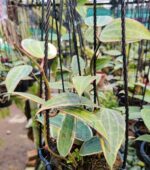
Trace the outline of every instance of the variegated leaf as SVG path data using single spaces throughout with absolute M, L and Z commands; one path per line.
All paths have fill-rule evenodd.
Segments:
M 115 162 L 117 155 L 118 152 L 124 139 L 125 133 L 125 122 L 124 118 L 121 114 L 120 112 L 113 110 L 104 108 L 100 108 L 102 109 L 97 113 L 97 115 L 101 121 L 106 132 L 107 136 L 107 140 L 101 138 L 101 144 L 106 160 L 112 170 L 113 165 Z

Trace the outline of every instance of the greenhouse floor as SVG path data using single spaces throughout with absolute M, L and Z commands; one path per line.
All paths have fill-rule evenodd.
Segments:
M 27 136 L 27 132 L 25 128 L 26 123 L 26 119 L 21 111 L 14 105 L 13 105 L 9 108 L 10 110 L 10 116 L 4 119 L 0 119 L 0 170 L 24 170 L 27 162 L 27 151 L 32 149 L 34 148 L 33 143 L 33 142 L 29 140 Z

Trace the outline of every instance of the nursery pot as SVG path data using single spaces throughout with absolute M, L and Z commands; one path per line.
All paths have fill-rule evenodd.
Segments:
M 20 81 L 20 82 L 17 86 L 15 90 L 15 91 L 20 92 L 26 92 L 29 86 L 29 81 L 27 80 L 24 80 Z
M 128 98 L 129 104 L 129 105 L 134 106 L 140 106 L 141 104 L 141 100 L 130 97 Z M 125 104 L 125 96 L 123 95 L 118 95 L 119 102 L 119 106 L 124 106 Z
M 11 100 L 7 100 L 7 98 L 4 102 L 0 102 L 0 108 L 9 107 L 12 103 L 12 101 Z
M 0 95 L 0 108 L 2 108 L 10 106 L 12 102 L 11 101 L 8 97 L 9 96 L 4 96 L 5 94 L 4 95 Z M 3 85 L 1 86 L 0 87 L 0 94 L 6 93 L 7 92 L 6 87 L 7 86 Z
M 139 137 L 140 136 L 148 133 L 148 131 L 146 127 L 145 126 L 144 122 L 142 121 L 137 121 L 134 125 L 134 129 L 135 137 Z
M 145 134 L 148 134 L 148 131 L 145 126 L 143 121 L 137 121 L 139 122 L 135 123 L 134 128 L 135 137 L 138 137 Z M 144 159 L 142 158 L 144 158 L 142 154 L 140 154 L 144 152 L 145 151 L 140 149 L 144 149 L 143 142 L 141 141 L 136 141 L 135 144 L 136 152 L 139 159 L 144 162 Z
M 150 144 L 146 142 L 141 142 L 140 150 L 140 154 L 142 159 L 141 159 L 145 164 L 145 170 L 150 170 Z

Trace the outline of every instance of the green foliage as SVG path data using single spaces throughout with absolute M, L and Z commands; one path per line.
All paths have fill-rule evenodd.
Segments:
M 79 162 L 83 159 L 82 158 L 79 153 L 79 149 L 77 148 L 68 156 L 67 161 L 68 164 L 73 164 L 74 162 L 75 159 L 77 161 L 75 162 Z
M 74 75 L 79 75 L 78 65 L 78 61 L 77 56 L 73 56 L 71 66 L 73 74 Z M 79 57 L 80 67 L 82 76 L 84 74 L 84 70 L 86 65 L 85 60 L 84 62 L 83 58 Z
M 87 141 L 84 142 L 81 147 L 80 151 L 79 155 L 80 153 L 80 156 L 85 156 L 97 154 L 103 151 L 102 150 L 102 149 L 100 145 L 100 141 L 99 137 L 96 137 L 96 136 L 92 138 Z
M 112 170 L 113 165 L 115 162 L 119 149 L 120 148 L 122 143 L 123 143 L 125 131 L 125 122 L 124 118 L 120 113 L 120 112 L 110 109 L 102 108 L 101 109 L 98 113 L 97 111 L 97 115 L 101 121 L 106 132 L 107 136 L 107 140 L 106 140 L 103 138 L 101 138 L 101 146 L 106 159 L 108 164 Z
M 133 42 L 134 42 L 142 40 L 150 40 L 150 31 L 143 25 L 139 22 L 133 19 L 126 18 L 126 40 L 128 43 Z M 121 19 L 115 19 L 115 20 L 106 26 L 102 31 L 100 35 L 100 41 L 107 43 L 108 42 L 120 42 L 121 40 Z
M 147 128 L 150 130 L 150 118 L 149 109 L 145 109 L 141 110 L 141 115 L 144 122 Z
M 75 134 L 75 139 L 81 141 L 85 141 L 90 139 L 93 135 L 91 128 L 85 123 L 84 122 L 79 120 L 80 119 L 77 119 L 75 125 L 75 130 L 74 128 Z M 62 127 L 62 125 L 65 115 L 61 113 L 60 112 L 57 116 L 50 118 L 50 126 L 51 134 L 53 138 L 57 138 L 61 127 Z M 44 124 L 43 120 L 43 116 L 37 115 L 37 116 L 36 120 L 43 124 Z
M 12 92 L 12 95 L 17 95 L 30 100 L 39 104 L 44 104 L 45 102 L 45 100 L 37 96 L 33 95 L 29 93 L 17 92 Z
M 40 59 L 44 58 L 44 42 L 32 39 L 24 39 L 21 44 L 23 49 L 29 54 L 33 57 L 38 58 L 36 59 Z M 56 57 L 57 53 L 56 47 L 53 45 L 49 43 L 48 46 L 48 59 L 52 59 Z
M 41 108 L 38 112 L 38 113 L 42 111 L 54 108 L 62 108 L 72 106 L 72 107 L 75 106 L 86 106 L 92 108 L 94 108 L 94 105 L 96 108 L 96 104 L 95 106 L 90 100 L 85 97 L 81 96 L 80 98 L 77 94 L 73 93 L 60 93 L 62 94 L 57 94 L 59 95 L 55 96 L 51 99 L 47 101 L 43 104 Z
M 62 123 L 62 126 L 59 133 L 57 140 L 57 148 L 60 154 L 60 155 L 65 157 L 69 154 L 73 144 L 75 137 L 74 128 L 75 130 L 75 118 L 73 116 L 67 115 L 66 114 L 65 118 Z
M 20 81 L 28 76 L 32 71 L 32 67 L 28 65 L 20 65 L 22 66 L 17 66 L 11 69 L 7 75 L 5 82 L 7 89 L 8 93 L 12 93 L 15 89 Z
M 135 139 L 137 140 L 146 142 L 150 143 L 150 135 L 144 135 L 140 136 L 137 138 Z
M 99 99 L 102 107 L 109 108 L 114 108 L 118 107 L 118 102 L 117 98 L 114 94 L 113 91 L 107 91 L 103 92 L 100 92 L 99 95 Z
M 78 4 L 81 5 L 85 4 L 87 1 L 88 0 L 77 0 Z
M 101 71 L 103 69 L 109 67 L 113 67 L 113 62 L 111 61 L 111 57 L 105 56 L 102 57 L 97 59 L 96 64 L 96 69 L 97 71 Z
M 95 76 L 75 76 L 77 77 L 73 77 L 72 82 L 73 80 L 73 85 L 79 95 L 79 96 L 83 96 L 82 95 L 84 92 L 93 81 L 97 79 L 97 77 Z

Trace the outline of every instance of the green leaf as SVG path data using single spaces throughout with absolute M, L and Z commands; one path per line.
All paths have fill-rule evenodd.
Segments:
M 17 66 L 11 69 L 7 75 L 5 82 L 7 89 L 8 93 L 12 93 L 15 89 L 20 81 L 28 76 L 32 71 L 32 67 L 28 65 L 20 65 L 22 66 Z
M 140 107 L 136 106 L 129 106 L 129 118 L 130 120 L 137 119 L 141 118 L 141 114 Z M 115 109 L 119 111 L 121 111 L 124 115 L 125 111 L 125 107 L 119 107 Z
M 50 82 L 49 85 L 50 83 L 50 88 L 53 89 L 57 89 L 62 90 L 63 89 L 62 86 L 62 81 L 58 81 L 56 82 Z M 66 81 L 64 81 L 65 90 L 66 89 L 72 89 L 73 88 L 72 84 Z
M 89 140 L 93 135 L 91 128 L 85 123 L 84 122 L 79 120 L 78 118 L 76 121 L 76 125 L 74 131 L 75 129 L 75 137 L 77 140 L 84 141 Z M 65 115 L 61 113 L 60 112 L 57 116 L 50 118 L 50 130 L 52 131 L 54 139 L 55 138 L 57 138 L 58 134 L 58 132 L 60 129 L 62 125 L 62 123 L 65 117 Z M 43 117 L 43 115 L 37 115 L 37 121 L 38 121 L 42 124 L 44 124 Z
M 125 133 L 125 123 L 124 116 L 122 116 L 120 112 L 114 110 L 103 108 L 101 108 L 101 109 L 97 114 L 99 117 L 107 134 L 107 142 L 105 139 L 101 139 L 101 143 L 102 149 L 103 151 L 107 162 L 111 168 L 112 170 L 113 165 L 115 162 L 117 155 L 118 152 L 124 139 Z
M 77 56 L 73 56 L 71 66 L 72 70 L 74 75 L 79 75 L 78 64 Z M 84 71 L 86 64 L 84 60 L 80 57 L 79 56 L 80 67 L 82 75 L 84 72 Z
M 139 22 L 133 19 L 126 18 L 126 36 L 126 42 L 133 42 L 143 40 L 150 40 L 150 31 Z M 100 37 L 100 41 L 105 42 L 120 42 L 122 37 L 121 30 L 121 19 L 115 19 L 115 20 L 105 27 L 102 31 Z
M 141 115 L 146 126 L 150 131 L 150 110 L 148 109 L 142 109 L 141 111 Z
M 80 140 L 81 141 L 86 141 L 90 139 L 93 135 L 91 128 L 85 123 L 84 122 L 79 120 L 78 118 L 77 120 L 75 133 L 76 135 L 76 139 Z
M 39 98 L 39 97 L 28 93 L 18 92 L 13 92 L 12 95 L 17 95 L 22 97 L 26 99 L 28 99 L 39 104 L 41 104 L 41 105 L 45 103 L 45 100 L 41 98 Z
M 148 142 L 150 143 L 150 135 L 143 135 L 139 137 L 135 140 L 137 141 L 137 140 L 141 141 Z
M 107 67 L 113 67 L 113 63 L 111 62 L 111 58 L 109 57 L 101 57 L 103 58 L 98 58 L 96 62 L 96 70 L 99 71 Z
M 93 37 L 94 33 L 93 27 L 89 27 L 88 30 L 87 28 L 84 34 L 84 37 L 87 42 L 92 43 L 93 43 L 94 39 L 94 35 Z
M 43 59 L 45 55 L 44 54 L 44 49 L 45 49 L 44 47 L 45 43 L 44 41 L 40 41 L 32 39 L 24 39 L 21 43 L 23 49 L 33 57 L 37 58 L 38 59 Z M 49 43 L 48 44 L 48 59 L 52 59 L 56 57 L 57 53 L 57 50 L 55 46 Z
M 101 146 L 100 145 L 100 141 L 99 137 L 96 136 L 92 138 L 87 141 L 85 141 L 82 145 L 79 153 L 81 156 L 85 156 L 97 154 L 101 152 L 102 152 Z
M 73 79 L 72 79 L 74 87 L 79 95 L 79 96 L 83 96 L 82 95 L 84 92 L 95 79 L 96 81 L 97 77 L 95 76 L 75 76 L 77 77 L 73 77 Z
M 112 56 L 117 56 L 121 55 L 121 52 L 117 50 L 113 49 L 115 50 L 111 50 L 103 51 L 104 54 Z
M 82 6 L 79 4 L 76 8 L 77 12 L 79 13 L 81 17 L 85 18 L 87 14 L 87 7 L 83 6 Z
M 146 94 L 145 93 L 144 100 L 144 101 L 150 103 L 150 96 Z M 134 95 L 134 99 L 135 98 L 142 100 L 143 98 L 143 96 L 141 95 Z
M 107 135 L 104 127 L 102 122 L 101 121 L 100 119 L 99 121 L 99 117 L 94 114 L 93 113 L 83 109 L 79 108 L 72 108 L 68 109 L 64 109 L 63 108 L 62 113 L 71 115 L 82 121 L 90 126 L 98 132 L 96 133 L 98 133 L 104 137 L 106 139 L 107 139 Z
M 66 157 L 70 151 L 72 147 L 75 137 L 74 129 L 75 127 L 75 119 L 74 117 L 70 115 L 66 115 L 64 120 L 62 124 L 62 126 L 59 133 L 57 140 L 57 148 L 61 156 Z
M 77 0 L 78 5 L 82 5 L 86 3 L 88 1 L 86 0 Z
M 99 107 L 95 105 L 91 102 L 92 101 L 88 99 L 85 97 L 81 97 L 83 96 L 79 97 L 77 94 L 71 93 L 60 93 L 62 94 L 57 94 L 57 96 L 55 96 L 49 100 L 45 102 L 45 105 L 44 103 L 42 107 L 38 112 L 38 113 L 42 111 L 54 108 L 61 108 L 71 106 L 71 107 L 76 106 L 87 106 L 92 108 L 95 107 Z
M 112 22 L 113 18 L 109 16 L 97 16 L 97 25 L 98 27 L 102 27 Z M 85 20 L 85 24 L 91 27 L 92 26 L 94 26 L 94 17 L 92 16 L 88 17 L 86 17 Z

